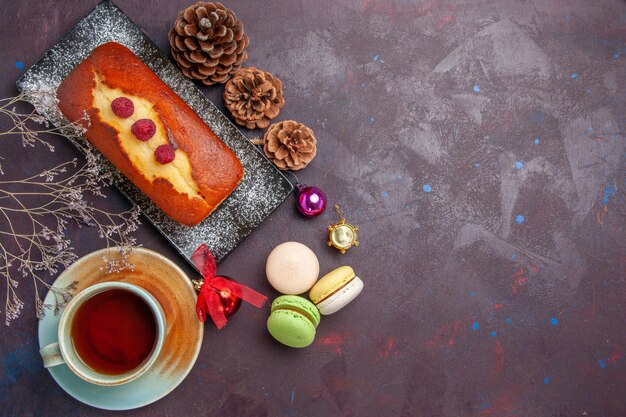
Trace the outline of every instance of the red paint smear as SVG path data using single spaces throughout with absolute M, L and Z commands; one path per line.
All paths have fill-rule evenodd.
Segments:
M 494 306 L 495 309 L 500 309 L 505 306 L 503 305 L 505 304 L 499 303 L 495 303 Z
M 522 277 L 512 284 L 512 289 L 514 293 L 518 293 L 523 284 L 526 282 L 526 278 L 524 277 Z
M 342 351 L 341 346 L 346 343 L 349 339 L 348 335 L 340 333 L 330 333 L 325 336 L 321 337 L 317 339 L 317 344 L 325 346 L 330 348 L 336 353 L 341 353 Z
M 393 337 L 389 337 L 385 347 L 384 348 L 380 353 L 379 351 L 379 357 L 384 360 L 388 359 L 389 356 L 397 341 L 397 337 L 395 336 L 391 336 Z M 393 356 L 397 356 L 397 352 L 393 352 Z
M 494 356 L 493 371 L 493 375 L 496 377 L 500 376 L 504 368 L 505 363 L 504 356 L 504 349 L 499 340 L 496 340 L 496 344 L 493 351 Z
M 512 290 L 514 293 L 518 293 L 521 287 L 526 281 L 526 277 L 522 276 L 524 274 L 524 270 L 523 268 L 519 268 L 517 272 L 514 274 L 512 278 L 518 278 L 512 285 Z
M 318 343 L 322 345 L 339 345 L 344 344 L 347 340 L 347 336 L 341 333 L 329 333 L 329 334 L 318 339 Z
M 608 362 L 610 363 L 614 363 L 620 359 L 621 357 L 622 356 L 618 353 L 613 353 L 609 359 L 608 357 Z
M 452 323 L 447 323 L 441 326 L 435 331 L 435 335 L 424 343 L 428 347 L 435 348 L 445 346 L 452 346 L 456 344 L 458 335 L 461 330 L 466 327 L 461 320 L 457 320 Z
M 539 268 L 533 264 L 531 263 L 529 263 L 529 267 L 535 272 L 540 272 L 540 268 Z
M 490 401 L 491 406 L 480 413 L 479 416 L 486 417 L 512 417 L 519 416 L 519 414 L 513 414 L 519 408 L 517 400 L 518 394 L 513 390 L 508 390 L 498 394 L 498 396 Z
M 454 21 L 454 16 L 450 15 L 446 15 L 439 18 L 436 24 L 436 28 L 437 30 L 441 30 L 446 26 Z

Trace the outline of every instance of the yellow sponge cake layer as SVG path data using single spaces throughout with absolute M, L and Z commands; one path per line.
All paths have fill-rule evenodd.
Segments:
M 166 144 L 176 145 L 169 139 L 167 131 L 153 105 L 146 99 L 125 93 L 119 89 L 109 87 L 100 74 L 95 73 L 96 86 L 93 92 L 93 106 L 98 109 L 101 121 L 109 125 L 119 132 L 117 138 L 122 149 L 127 155 L 132 163 L 150 182 L 154 182 L 157 178 L 163 178 L 170 182 L 177 192 L 191 196 L 199 196 L 199 190 L 196 182 L 192 177 L 192 169 L 188 156 L 180 149 L 175 150 L 176 155 L 174 161 L 163 165 L 156 161 L 154 153 L 159 146 Z M 150 119 L 156 124 L 156 134 L 149 140 L 144 142 L 136 138 L 131 131 L 132 124 L 141 119 Z M 112 101 L 119 97 L 126 97 L 134 103 L 134 114 L 127 118 L 121 118 L 115 115 L 111 108 Z

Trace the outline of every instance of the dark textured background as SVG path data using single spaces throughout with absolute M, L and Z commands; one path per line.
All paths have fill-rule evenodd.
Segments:
M 348 219 L 361 227 L 362 245 L 343 256 L 325 247 L 325 226 L 336 218 L 332 211 L 312 221 L 299 217 L 288 200 L 220 265 L 220 272 L 235 277 L 273 297 L 277 295 L 264 280 L 264 261 L 272 247 L 288 239 L 304 242 L 317 252 L 323 273 L 344 263 L 351 264 L 366 282 L 364 293 L 348 308 L 322 320 L 314 346 L 294 351 L 275 343 L 265 331 L 267 312 L 244 306 L 222 332 L 207 325 L 202 353 L 190 375 L 169 397 L 127 415 L 324 416 L 626 416 L 626 208 L 625 92 L 626 62 L 626 2 L 620 1 L 477 0 L 473 2 L 344 0 L 340 1 L 242 1 L 227 3 L 244 23 L 251 40 L 248 65 L 268 70 L 283 80 L 286 105 L 278 119 L 295 119 L 311 126 L 318 136 L 319 156 L 299 177 L 305 182 L 325 188 L 332 202 L 340 202 Z M 30 285 L 24 282 L 18 290 L 27 304 L 21 318 L 3 331 L 0 343 L 0 413 L 4 415 L 105 415 L 65 395 L 41 366 Z M 44 0 L 34 3 L 3 0 L 0 6 L 0 95 L 15 95 L 15 80 L 95 5 L 96 1 L 74 2 Z M 120 1 L 116 3 L 165 51 L 168 30 L 185 1 Z M 78 154 L 61 140 L 56 153 L 20 147 L 16 139 L 3 138 L 0 147 L 6 177 L 16 178 Z M 136 233 L 140 243 L 185 263 L 147 223 Z M 103 245 L 90 229 L 67 231 L 82 255 Z M 113 189 L 104 204 L 121 210 L 128 205 Z M 203 89 L 222 109 L 221 87 Z

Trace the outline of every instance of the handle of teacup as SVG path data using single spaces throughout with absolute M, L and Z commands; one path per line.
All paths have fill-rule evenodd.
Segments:
M 60 351 L 59 344 L 57 341 L 44 347 L 40 349 L 40 354 L 42 357 L 44 365 L 44 368 L 49 368 L 55 366 L 66 363 Z

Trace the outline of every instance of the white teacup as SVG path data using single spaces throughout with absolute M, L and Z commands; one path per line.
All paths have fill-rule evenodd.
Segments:
M 127 383 L 137 378 L 149 369 L 155 362 L 163 346 L 166 328 L 165 315 L 161 306 L 154 296 L 139 286 L 122 282 L 105 282 L 88 287 L 76 295 L 68 304 L 63 311 L 58 329 L 58 341 L 40 349 L 45 368 L 56 366 L 64 363 L 79 377 L 91 383 L 106 386 L 113 386 Z M 86 301 L 97 294 L 114 289 L 128 291 L 141 298 L 152 311 L 156 325 L 156 337 L 153 349 L 143 362 L 135 368 L 125 373 L 112 375 L 101 373 L 91 368 L 81 359 L 74 346 L 71 335 L 73 319 L 78 309 Z

